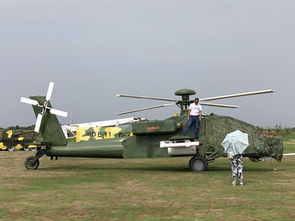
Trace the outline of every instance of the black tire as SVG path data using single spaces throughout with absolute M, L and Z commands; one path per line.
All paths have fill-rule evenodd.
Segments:
M 39 166 L 40 162 L 39 163 L 39 159 L 37 159 L 33 156 L 29 156 L 31 157 L 26 158 L 25 163 L 25 167 L 28 169 L 36 170 Z
M 189 166 L 191 170 L 195 172 L 199 172 L 204 171 L 208 169 L 208 163 L 206 159 L 202 157 L 193 157 L 189 162 Z
M 253 162 L 260 162 L 261 160 L 262 159 L 251 157 L 248 158 Z

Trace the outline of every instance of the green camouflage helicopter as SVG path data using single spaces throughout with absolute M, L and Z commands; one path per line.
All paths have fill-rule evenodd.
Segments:
M 37 169 L 39 166 L 39 159 L 45 155 L 51 157 L 78 157 L 101 158 L 144 158 L 167 157 L 190 156 L 189 166 L 192 171 L 202 171 L 208 169 L 208 163 L 213 162 L 216 158 L 225 156 L 222 145 L 220 145 L 226 134 L 238 129 L 249 135 L 249 146 L 245 151 L 244 155 L 254 161 L 258 161 L 265 157 L 271 157 L 279 161 L 282 159 L 283 147 L 282 140 L 274 137 L 270 138 L 265 136 L 255 127 L 249 124 L 233 118 L 214 115 L 203 116 L 200 127 L 199 134 L 199 140 L 196 140 L 192 137 L 193 131 L 189 132 L 188 136 L 182 136 L 183 125 L 185 125 L 187 120 L 187 108 L 192 101 L 189 96 L 197 94 L 194 90 L 186 89 L 177 91 L 174 95 L 181 96 L 182 100 L 177 100 L 165 98 L 125 95 L 116 95 L 122 97 L 169 101 L 174 101 L 172 103 L 150 107 L 119 113 L 119 115 L 174 105 L 176 104 L 181 110 L 180 114 L 169 118 L 165 120 L 144 121 L 134 122 L 131 128 L 132 136 L 125 136 L 106 139 L 95 139 L 78 142 L 68 142 L 64 135 L 56 115 L 66 117 L 67 113 L 52 108 L 50 101 L 53 89 L 54 83 L 50 82 L 48 91 L 46 97 L 42 96 L 33 96 L 29 98 L 21 98 L 21 102 L 32 105 L 37 118 L 34 131 L 42 133 L 43 141 L 39 144 L 43 147 L 38 150 L 35 156 L 28 157 L 25 161 L 25 167 L 28 169 Z M 243 93 L 200 99 L 201 105 L 231 108 L 237 108 L 237 106 L 220 104 L 204 103 L 206 101 L 245 96 L 269 93 L 273 93 L 273 90 L 260 91 Z

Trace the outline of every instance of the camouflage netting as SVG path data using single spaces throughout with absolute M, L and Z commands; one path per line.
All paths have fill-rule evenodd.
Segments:
M 254 160 L 263 157 L 272 157 L 278 161 L 281 161 L 283 153 L 283 146 L 282 139 L 275 137 L 267 137 L 261 133 L 259 129 L 252 125 L 239 120 L 235 119 L 231 117 L 219 116 L 211 114 L 204 119 L 201 124 L 200 139 L 206 144 L 201 148 L 200 155 L 206 155 L 210 158 L 216 158 L 221 156 L 225 156 L 224 149 L 221 144 L 227 134 L 236 130 L 239 130 L 243 132 L 248 134 L 249 140 L 249 145 L 244 152 L 244 156 L 248 156 Z

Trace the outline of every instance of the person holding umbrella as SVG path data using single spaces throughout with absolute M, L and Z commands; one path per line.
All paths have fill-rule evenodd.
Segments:
M 228 154 L 228 159 L 232 160 L 231 161 L 232 177 L 233 178 L 232 185 L 236 186 L 238 179 L 240 182 L 240 186 L 244 186 L 243 166 L 244 166 L 243 159 L 243 153 L 245 149 L 249 146 L 248 136 L 249 135 L 238 130 L 234 131 L 234 132 L 227 134 L 221 145 L 224 147 L 224 152 Z
M 232 186 L 236 186 L 238 178 L 240 181 L 240 186 L 242 186 L 244 185 L 243 168 L 244 163 L 243 162 L 243 154 L 238 154 L 234 156 L 233 156 L 230 154 L 228 154 L 228 159 L 232 160 L 231 161 L 232 176 L 233 180 L 232 182 Z

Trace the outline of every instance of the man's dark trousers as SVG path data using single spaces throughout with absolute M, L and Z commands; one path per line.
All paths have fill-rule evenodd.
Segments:
M 193 116 L 191 115 L 188 120 L 187 124 L 183 131 L 183 135 L 187 135 L 188 131 L 189 131 L 190 127 L 194 125 L 194 137 L 197 138 L 198 138 L 198 134 L 200 123 L 199 116 Z

